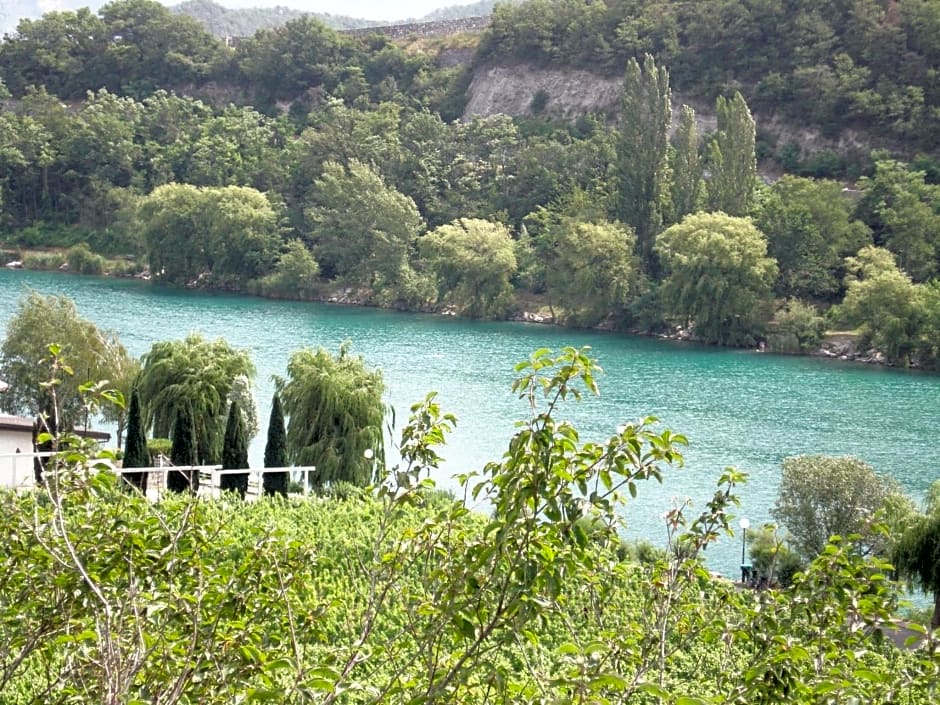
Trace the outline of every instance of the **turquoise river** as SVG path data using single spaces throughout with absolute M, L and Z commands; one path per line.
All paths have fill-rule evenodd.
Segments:
M 26 289 L 71 296 L 82 315 L 117 334 L 133 355 L 142 355 L 154 341 L 179 338 L 194 330 L 248 349 L 257 368 L 256 393 L 263 430 L 251 445 L 251 466 L 260 466 L 274 375 L 283 375 L 290 352 L 305 346 L 322 346 L 335 351 L 343 340 L 352 340 L 352 350 L 383 371 L 400 427 L 410 405 L 435 389 L 444 408 L 458 415 L 458 426 L 443 454 L 446 460 L 436 480 L 442 486 L 457 490 L 453 475 L 475 470 L 502 454 L 516 420 L 526 417 L 527 407 L 509 392 L 514 364 L 541 347 L 590 346 L 605 372 L 600 378 L 601 396 L 566 405 L 561 413 L 577 424 L 583 439 L 601 440 L 620 424 L 650 415 L 689 438 L 685 468 L 667 474 L 662 485 L 647 484 L 625 510 L 631 535 L 664 542 L 662 515 L 673 503 L 690 497 L 699 509 L 710 496 L 722 468 L 733 465 L 751 475 L 741 492 L 741 514 L 755 526 L 767 520 L 778 485 L 780 463 L 785 456 L 812 453 L 856 455 L 894 477 L 918 500 L 932 481 L 940 477 L 940 376 L 804 357 L 790 357 L 527 324 L 475 322 L 435 316 L 162 289 L 142 282 L 4 270 L 0 272 L 0 323 L 8 321 Z M 709 566 L 730 576 L 737 573 L 741 546 L 740 538 L 727 538 L 709 551 Z

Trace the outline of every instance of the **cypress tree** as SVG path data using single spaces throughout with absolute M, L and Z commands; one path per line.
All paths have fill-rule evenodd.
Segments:
M 135 387 L 131 393 L 123 461 L 123 468 L 144 468 L 150 466 L 149 453 L 147 449 L 145 432 L 142 424 L 139 395 Z M 146 492 L 147 487 L 148 473 L 123 473 L 123 479 L 129 484 L 135 487 L 143 493 Z
M 237 402 L 233 400 L 230 406 L 222 449 L 222 470 L 228 470 L 248 468 L 247 441 L 242 418 Z M 236 491 L 243 500 L 247 491 L 249 473 L 221 475 L 220 488 L 224 491 Z
M 279 396 L 275 393 L 273 397 L 272 406 L 269 422 L 267 439 L 264 454 L 264 468 L 288 467 L 287 453 L 285 424 Z M 286 497 L 288 486 L 288 472 L 279 472 L 277 473 L 265 473 L 263 477 L 264 494 L 269 496 L 277 494 Z
M 179 407 L 173 426 L 170 460 L 175 466 L 189 466 L 197 464 L 195 437 L 195 429 L 190 408 L 185 404 Z M 198 489 L 198 473 L 194 471 L 169 471 L 167 475 L 167 489 L 176 492 L 188 491 L 195 493 Z

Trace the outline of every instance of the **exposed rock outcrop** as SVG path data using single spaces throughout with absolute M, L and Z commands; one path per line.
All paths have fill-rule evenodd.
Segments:
M 510 64 L 489 64 L 475 67 L 473 79 L 468 88 L 464 119 L 501 114 L 517 117 L 538 114 L 571 122 L 587 114 L 601 115 L 613 120 L 619 116 L 623 82 L 622 75 L 606 76 L 582 69 L 547 68 L 523 63 Z M 754 115 L 759 131 L 781 144 L 794 143 L 806 154 L 823 150 L 832 150 L 840 154 L 866 154 L 873 148 L 881 147 L 902 152 L 904 147 L 860 130 L 847 128 L 834 135 L 823 134 L 821 130 L 755 110 Z M 673 86 L 674 126 L 678 120 L 678 112 L 685 103 L 695 108 L 699 131 L 704 134 L 717 128 L 713 102 L 689 95 Z

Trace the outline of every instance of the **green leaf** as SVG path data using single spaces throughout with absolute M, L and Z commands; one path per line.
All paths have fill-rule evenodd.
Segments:
M 591 685 L 596 688 L 604 687 L 622 691 L 626 689 L 628 685 L 628 681 L 622 677 L 618 675 L 610 673 L 601 674 L 591 679 Z
M 636 691 L 646 693 L 662 699 L 669 697 L 669 692 L 657 684 L 649 682 L 641 682 L 636 687 Z
M 270 702 L 281 701 L 284 699 L 285 693 L 282 691 L 270 689 L 255 689 L 248 692 L 248 700 L 251 701 Z

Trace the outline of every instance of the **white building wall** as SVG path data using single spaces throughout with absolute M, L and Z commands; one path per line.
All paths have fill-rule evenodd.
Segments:
M 34 476 L 32 452 L 32 436 L 31 431 L 17 431 L 6 429 L 0 429 L 0 487 L 12 488 L 19 487 L 32 487 L 34 483 Z

